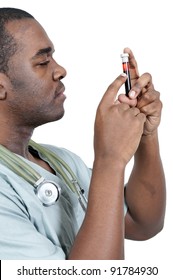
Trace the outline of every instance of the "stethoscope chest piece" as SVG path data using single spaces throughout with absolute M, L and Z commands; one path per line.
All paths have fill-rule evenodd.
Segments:
M 5 146 L 0 145 L 0 160 L 2 160 L 4 164 L 19 176 L 21 177 L 34 187 L 34 191 L 38 198 L 44 206 L 50 206 L 54 204 L 60 197 L 61 192 L 61 188 L 58 183 L 51 181 L 47 180 L 43 177 L 34 169 L 21 158 L 16 155 L 4 147 Z M 86 211 L 87 207 L 87 200 L 84 194 L 83 190 L 80 186 L 76 176 L 66 162 L 52 152 L 42 146 L 39 145 L 32 141 L 30 141 L 31 146 L 41 153 L 50 162 L 53 167 L 60 175 L 64 182 L 69 188 L 72 192 L 77 194 L 79 202 L 83 210 Z M 70 177 L 68 177 L 66 173 L 62 167 L 64 167 Z
M 35 191 L 37 196 L 44 206 L 50 206 L 54 204 L 59 198 L 60 197 L 61 189 L 59 185 L 51 181 L 50 181 L 45 180 L 39 184 L 36 188 Z

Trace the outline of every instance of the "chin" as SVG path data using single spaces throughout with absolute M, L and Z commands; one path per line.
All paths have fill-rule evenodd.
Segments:
M 49 123 L 57 121 L 63 118 L 65 112 L 63 109 L 61 113 L 60 111 L 56 116 L 54 113 L 54 116 L 49 116 L 49 117 L 45 115 L 45 118 L 44 119 L 40 119 L 39 122 L 35 122 L 35 126 L 33 122 L 32 124 L 35 128 L 43 125 L 47 123 Z
M 53 118 L 51 118 L 53 119 L 48 122 L 51 122 L 57 121 L 61 119 L 62 119 L 65 113 L 65 112 L 63 109 L 60 113 L 59 111 L 58 114 Z
M 65 114 L 65 110 L 63 108 L 62 112 L 57 115 L 57 120 L 58 120 L 62 118 L 63 118 L 64 114 Z

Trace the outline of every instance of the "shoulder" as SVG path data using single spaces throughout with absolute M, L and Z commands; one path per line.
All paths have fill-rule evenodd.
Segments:
M 89 175 L 91 174 L 91 170 L 85 163 L 81 158 L 80 156 L 79 156 L 75 153 L 69 150 L 64 148 L 51 145 L 45 144 L 40 144 L 42 145 L 53 152 L 55 154 L 68 164 L 70 167 L 71 168 L 78 172 L 81 170 L 84 172 L 84 169 Z

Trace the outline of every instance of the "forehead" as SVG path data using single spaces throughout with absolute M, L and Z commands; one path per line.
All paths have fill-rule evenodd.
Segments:
M 46 48 L 50 47 L 53 48 L 53 45 L 47 34 L 41 25 L 34 19 L 25 19 L 21 20 L 17 20 L 10 22 L 6 25 L 6 27 L 9 32 L 14 38 L 18 46 L 18 50 L 20 51 L 27 52 L 29 56 L 30 55 L 33 56 L 39 49 Z

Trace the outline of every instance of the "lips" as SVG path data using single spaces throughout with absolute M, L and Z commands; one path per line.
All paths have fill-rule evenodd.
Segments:
M 65 86 L 63 84 L 60 88 L 58 87 L 55 92 L 55 97 L 57 97 L 61 95 L 63 95 L 63 94 L 65 90 Z

